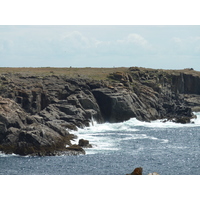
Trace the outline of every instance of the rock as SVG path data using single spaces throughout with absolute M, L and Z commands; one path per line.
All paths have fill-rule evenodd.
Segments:
M 143 169 L 140 167 L 136 168 L 135 168 L 133 172 L 130 174 L 126 174 L 129 175 L 142 175 Z
M 66 150 L 65 145 L 71 145 L 70 140 L 74 137 L 68 133 L 65 129 L 59 126 L 60 125 L 52 122 L 52 121 L 45 124 L 38 123 L 33 116 L 31 116 L 22 109 L 18 104 L 13 101 L 9 99 L 0 97 L 0 112 L 1 110 L 0 117 L 0 150 L 9 153 L 14 153 L 22 155 L 39 155 L 41 151 L 43 155 L 54 154 L 55 151 L 62 151 Z
M 159 119 L 173 120 L 178 123 L 189 123 L 194 116 L 192 110 L 200 110 L 200 73 L 193 70 L 172 71 L 147 69 L 143 68 L 133 67 L 126 70 L 126 72 L 115 71 L 108 76 L 106 80 L 94 80 L 80 77 L 75 78 L 71 78 L 64 75 L 25 75 L 21 73 L 16 74 L 8 73 L 0 76 L 0 149 L 10 153 L 14 152 L 23 155 L 29 154 L 34 155 L 57 155 L 61 153 L 68 154 L 69 151 L 82 153 L 82 150 L 78 148 L 91 146 L 85 141 L 81 141 L 78 147 L 71 147 L 71 140 L 74 138 L 66 129 L 77 130 L 77 127 L 82 128 L 89 125 L 92 119 L 100 123 L 109 122 L 121 122 L 134 117 L 142 121 L 149 121 Z M 69 145 L 71 148 L 66 149 L 64 145 Z
M 178 123 L 184 124 L 189 123 L 191 122 L 191 118 L 189 117 L 177 117 L 177 118 L 173 120 L 173 122 Z
M 150 175 L 161 175 L 156 172 L 154 172 L 152 173 L 147 174 Z
M 71 147 L 66 147 L 67 150 L 77 151 L 82 153 L 85 154 L 85 152 L 83 148 L 78 145 L 74 145 L 76 144 L 69 146 Z
M 82 147 L 88 148 L 92 148 L 92 145 L 88 143 L 90 142 L 88 140 L 80 139 L 78 145 Z

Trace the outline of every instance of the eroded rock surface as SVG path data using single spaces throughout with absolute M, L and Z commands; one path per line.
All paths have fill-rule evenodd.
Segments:
M 124 72 L 119 72 L 111 73 L 106 80 L 94 80 L 87 78 L 70 78 L 66 76 L 46 75 L 47 76 L 14 74 L 10 73 L 0 75 L 0 150 L 10 153 L 14 152 L 21 155 L 57 155 L 64 152 L 85 153 L 82 147 L 72 146 L 71 141 L 76 136 L 69 134 L 68 130 L 74 130 L 78 127 L 88 126 L 93 118 L 99 123 L 110 122 L 121 122 L 129 119 L 133 117 L 143 121 L 150 121 L 158 119 L 162 119 L 171 120 L 178 123 L 189 123 L 194 116 L 192 111 L 200 111 L 200 92 L 199 88 L 200 82 L 200 76 L 186 71 L 177 72 L 164 70 L 152 70 L 141 68 L 133 67 Z

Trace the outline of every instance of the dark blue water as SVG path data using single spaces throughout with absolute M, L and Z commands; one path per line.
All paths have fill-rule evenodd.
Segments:
M 147 174 L 151 172 L 157 172 L 163 175 L 200 175 L 200 129 L 199 116 L 194 124 L 185 125 L 170 123 L 163 123 L 158 121 L 151 123 L 139 122 L 135 118 L 123 123 L 113 124 L 101 124 L 103 125 L 94 124 L 94 126 L 80 130 L 76 133 L 79 138 L 89 139 L 94 146 L 92 149 L 86 149 L 87 155 L 71 156 L 39 157 L 25 157 L 14 155 L 10 155 L 0 154 L 0 174 L 19 175 L 88 175 L 124 175 L 132 172 L 134 168 L 142 166 L 143 170 L 143 174 Z

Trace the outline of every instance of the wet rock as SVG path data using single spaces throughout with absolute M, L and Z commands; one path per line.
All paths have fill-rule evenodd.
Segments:
M 88 143 L 90 142 L 88 140 L 80 139 L 78 145 L 85 148 L 92 148 L 92 145 Z
M 129 175 L 142 175 L 143 169 L 142 167 L 137 167 L 139 168 L 135 168 L 134 171 L 130 174 L 126 174 Z
M 200 105 L 200 75 L 192 70 L 188 70 L 180 72 L 148 69 L 133 67 L 124 72 L 117 72 L 111 73 L 107 80 L 100 80 L 82 79 L 81 77 L 71 78 L 64 76 L 49 75 L 47 76 L 15 74 L 9 73 L 0 76 L 0 142 L 1 148 L 10 152 L 17 152 L 20 154 L 28 154 L 54 155 L 66 151 L 70 152 L 70 148 L 66 150 L 65 145 L 68 144 L 72 149 L 71 144 L 72 137 L 66 129 L 74 130 L 88 126 L 93 119 L 100 123 L 107 122 L 121 122 L 134 117 L 143 121 L 149 121 L 159 119 L 173 120 L 178 123 L 189 123 L 194 116 L 192 113 L 192 108 L 199 109 Z M 77 150 L 80 146 L 84 147 L 89 145 L 80 141 L 79 147 L 74 148 L 73 152 L 82 152 Z
M 72 145 L 68 147 L 65 148 L 68 150 L 70 150 L 80 152 L 83 154 L 85 154 L 85 152 L 83 148 L 81 146 L 77 145 L 73 144 L 75 145 Z
M 177 117 L 177 118 L 172 121 L 176 123 L 186 124 L 191 122 L 191 118 L 189 117 Z
M 51 121 L 45 124 L 38 123 L 33 116 L 31 116 L 27 113 L 15 102 L 9 99 L 0 97 L 0 150 L 9 153 L 16 153 L 22 155 L 28 155 L 26 154 L 34 155 L 38 154 L 41 150 L 43 155 L 48 155 L 52 152 L 57 151 L 64 151 L 66 145 L 71 145 L 71 141 L 72 137 L 65 129 L 61 127 L 57 124 Z

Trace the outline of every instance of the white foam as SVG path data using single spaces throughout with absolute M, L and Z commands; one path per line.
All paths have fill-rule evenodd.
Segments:
M 7 157 L 18 156 L 18 155 L 13 153 L 11 154 L 7 154 L 0 151 L 0 157 Z
M 91 148 L 86 149 L 87 154 L 92 154 L 101 151 L 101 152 L 116 151 L 120 149 L 117 146 L 121 140 L 138 140 L 147 139 L 157 141 L 161 143 L 166 143 L 170 142 L 166 139 L 163 139 L 147 135 L 148 134 L 146 134 L 135 132 L 141 130 L 141 127 L 148 128 L 153 128 L 160 129 L 158 128 L 166 129 L 170 128 L 191 127 L 200 126 L 200 113 L 194 113 L 197 117 L 197 118 L 192 120 L 193 123 L 185 124 L 180 124 L 168 121 L 166 122 L 162 122 L 165 120 L 157 120 L 150 122 L 144 122 L 140 121 L 135 118 L 133 118 L 127 121 L 119 123 L 110 123 L 98 124 L 96 121 L 92 120 L 89 127 L 86 127 L 82 129 L 78 128 L 78 131 L 74 131 L 70 132 L 73 133 L 79 137 L 73 143 L 77 144 L 79 139 L 84 139 L 89 140 L 90 144 L 92 144 L 93 148 L 89 149 Z M 117 137 L 115 137 L 116 135 L 117 133 Z
M 189 127 L 195 127 L 200 126 L 200 112 L 194 112 L 194 113 L 197 117 L 196 119 L 192 119 L 190 123 L 185 124 L 175 123 L 171 121 L 166 121 L 165 119 L 163 120 L 157 120 L 150 122 L 146 122 L 138 121 L 137 119 L 133 118 L 128 121 L 128 124 L 132 123 L 132 125 L 133 123 L 136 129 L 139 126 L 147 127 L 152 128 L 172 128 Z

